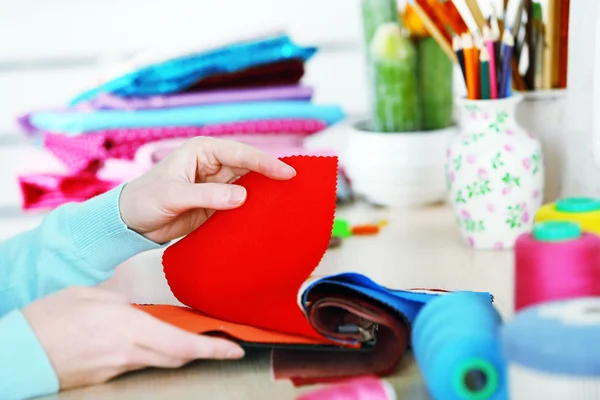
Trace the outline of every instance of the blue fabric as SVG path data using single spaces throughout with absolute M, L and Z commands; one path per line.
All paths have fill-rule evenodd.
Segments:
M 111 276 L 115 267 L 137 253 L 162 247 L 127 228 L 120 217 L 119 202 L 122 185 L 112 190 L 83 203 L 66 204 L 47 215 L 39 227 L 0 243 L 0 399 L 20 399 L 54 393 L 59 389 L 56 375 L 35 334 L 19 310 L 27 304 L 69 286 L 89 286 L 98 284 Z
M 306 102 L 290 101 L 266 101 L 262 102 L 245 102 L 171 108 L 155 110 L 138 110 L 134 111 L 116 110 L 84 111 L 60 111 L 40 112 L 32 114 L 29 122 L 39 130 L 55 131 L 72 135 L 97 130 L 140 127 L 183 126 L 201 126 L 205 125 L 266 119 L 298 118 L 317 119 L 329 124 L 341 121 L 345 116 L 340 107 L 319 105 Z
M 191 86 L 203 78 L 219 74 L 233 73 L 254 67 L 292 59 L 300 59 L 305 61 L 311 58 L 317 51 L 315 47 L 300 47 L 293 43 L 287 35 L 279 35 L 262 39 L 234 44 L 149 66 L 117 78 L 81 94 L 71 101 L 72 106 L 76 105 L 81 102 L 91 100 L 102 93 L 111 93 L 123 97 L 144 97 L 178 92 Z
M 409 324 L 413 324 L 418 313 L 424 305 L 433 299 L 445 295 L 432 292 L 397 290 L 386 288 L 380 285 L 363 275 L 355 273 L 344 273 L 333 275 L 320 278 L 310 283 L 305 289 L 302 295 L 301 302 L 303 309 L 307 310 L 307 301 L 310 291 L 321 285 L 331 285 L 345 289 L 349 289 L 368 297 L 390 308 L 403 315 Z M 483 292 L 472 292 L 479 296 L 490 301 L 492 298 L 491 294 Z

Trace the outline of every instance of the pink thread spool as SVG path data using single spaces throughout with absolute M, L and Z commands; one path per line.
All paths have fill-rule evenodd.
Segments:
M 517 311 L 528 306 L 549 301 L 575 298 L 587 296 L 600 296 L 600 237 L 590 233 L 584 232 L 577 223 L 562 221 L 549 221 L 534 225 L 533 233 L 524 233 L 517 239 L 515 247 L 515 307 Z
M 297 400 L 396 400 L 396 394 L 390 384 L 375 377 L 368 376 L 350 380 L 314 391 L 303 394 L 297 397 Z

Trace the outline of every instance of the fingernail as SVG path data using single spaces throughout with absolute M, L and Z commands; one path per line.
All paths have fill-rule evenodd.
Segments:
M 285 166 L 280 167 L 280 170 L 283 175 L 291 175 L 291 177 L 292 177 L 296 176 L 296 172 L 294 168 L 288 165 L 283 165 Z
M 244 200 L 246 196 L 246 189 L 240 186 L 232 186 L 230 189 L 228 198 L 227 203 L 228 205 L 233 206 L 241 204 Z
M 235 359 L 242 358 L 244 355 L 245 354 L 243 349 L 239 347 L 234 347 L 229 350 L 226 355 L 226 358 L 231 359 Z

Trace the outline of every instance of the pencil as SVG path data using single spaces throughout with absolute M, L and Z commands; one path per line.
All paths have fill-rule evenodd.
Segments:
M 517 60 L 514 56 L 512 57 L 511 58 L 511 62 L 512 78 L 513 86 L 519 91 L 523 91 L 527 89 L 527 87 L 523 78 L 520 73 L 519 69 L 519 65 Z M 513 50 L 514 52 L 514 48 L 513 46 Z
M 534 83 L 534 89 L 539 90 L 543 88 L 544 53 L 545 39 L 544 26 L 542 20 L 542 9 L 540 4 L 534 1 L 533 6 L 533 11 L 535 43 Z
M 458 61 L 452 47 L 452 39 L 450 35 L 447 39 L 448 31 L 441 31 L 436 24 L 423 8 L 420 4 L 425 0 L 410 0 L 409 4 L 421 20 L 431 35 L 441 48 L 445 52 L 452 62 L 457 63 Z
M 512 70 L 512 66 L 511 62 L 514 43 L 514 39 L 509 29 L 505 29 L 502 39 L 502 68 L 501 81 L 499 93 L 499 97 L 509 97 L 511 92 Z
M 555 10 L 556 12 L 555 0 L 547 0 L 547 21 L 544 32 L 545 45 L 544 50 L 544 56 L 542 82 L 542 89 L 552 89 L 552 80 L 554 73 L 554 67 L 553 63 L 554 59 L 554 48 L 555 42 L 554 37 L 556 25 L 556 17 Z
M 500 38 L 497 33 L 493 38 L 494 42 L 494 54 L 496 70 L 496 84 L 499 90 L 501 80 L 502 72 L 502 62 L 501 45 Z M 498 92 L 498 98 L 502 97 L 500 92 Z
M 490 82 L 490 99 L 498 99 L 498 90 L 497 69 L 496 64 L 495 49 L 492 34 L 490 27 L 486 24 L 483 31 L 483 38 L 488 55 L 489 61 L 489 76 L 488 78 Z
M 473 37 L 469 34 L 463 34 L 462 38 L 464 53 L 467 89 L 468 93 L 468 99 L 475 100 L 479 98 L 479 75 L 478 60 L 476 57 L 476 50 L 473 43 Z
M 569 22 L 569 18 L 570 0 L 562 0 L 561 11 L 561 21 L 560 25 L 561 37 L 561 41 L 559 61 L 559 88 L 567 88 L 567 75 L 568 53 Z
M 453 39 L 453 49 L 456 54 L 462 73 L 465 83 L 466 85 L 466 77 L 465 66 L 464 51 L 462 47 L 462 42 L 460 37 L 458 36 L 454 36 Z
M 468 32 L 468 27 L 454 4 L 451 0 L 426 0 L 434 11 L 435 11 L 439 19 L 445 24 L 449 25 L 455 35 L 461 35 Z
M 552 62 L 551 85 L 552 88 L 557 88 L 560 84 L 560 62 L 561 34 L 562 8 L 562 0 L 555 0 L 554 5 L 555 6 L 554 13 L 554 22 L 552 42 L 553 42 L 552 53 Z
M 451 44 L 452 38 L 450 33 L 445 27 L 444 22 L 440 20 L 435 10 L 427 0 L 415 0 L 416 4 L 420 7 L 423 13 L 427 15 L 428 22 L 423 20 L 425 19 L 421 17 L 422 22 L 423 22 L 433 36 L 434 32 L 432 32 L 428 25 L 435 26 L 435 33 L 439 36 L 443 37 L 445 41 L 449 44 Z
M 486 47 L 483 47 L 480 52 L 480 56 L 479 60 L 480 62 L 481 92 L 481 99 L 490 99 L 490 92 L 491 86 L 496 86 L 490 84 L 490 70 L 489 59 L 490 59 L 488 51 Z
M 527 23 L 525 27 L 526 31 L 525 36 L 526 41 L 528 50 L 528 66 L 527 71 L 525 77 L 525 81 L 528 89 L 533 91 L 534 87 L 534 74 L 536 61 L 535 58 L 536 45 L 535 41 L 536 37 L 534 26 L 533 1 L 531 0 L 525 0 L 525 10 L 527 17 Z
M 505 23 L 510 25 L 511 31 L 514 39 L 515 38 L 519 37 L 520 27 L 521 29 L 523 15 L 524 1 L 522 0 L 510 0 L 506 9 L 506 19 Z M 509 21 L 509 15 L 513 19 Z
M 482 31 L 485 23 L 485 19 L 477 2 L 477 0 L 465 0 L 470 11 L 480 31 Z

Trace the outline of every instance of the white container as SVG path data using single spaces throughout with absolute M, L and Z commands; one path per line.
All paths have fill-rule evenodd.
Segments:
M 600 333 L 600 298 L 581 298 L 552 302 L 525 308 L 502 327 L 502 343 L 503 353 L 508 363 L 509 399 L 514 400 L 595 400 L 600 399 L 600 348 L 597 344 Z
M 444 176 L 444 168 L 445 156 L 449 142 L 457 134 L 457 128 L 453 127 L 445 129 L 420 132 L 394 133 L 382 133 L 369 131 L 364 121 L 351 126 L 347 137 L 346 148 L 339 160 L 351 182 L 353 192 L 371 203 L 382 206 L 405 207 L 423 206 L 442 201 L 446 199 L 446 186 Z
M 544 167 L 542 153 L 539 141 L 517 124 L 515 117 L 516 104 L 522 99 L 519 94 L 506 99 L 492 100 L 459 100 L 461 131 L 453 140 L 447 155 L 446 170 L 449 192 L 449 200 L 453 207 L 457 222 L 462 236 L 469 246 L 478 249 L 510 249 L 519 235 L 532 229 L 535 211 L 542 205 L 544 186 Z
M 566 140 L 564 118 L 566 107 L 566 90 L 561 89 L 522 92 L 523 100 L 517 106 L 516 117 L 517 123 L 539 140 L 544 158 L 545 181 L 543 203 L 553 202 L 561 196 L 563 188 L 564 172 L 566 168 L 566 155 L 565 148 Z

